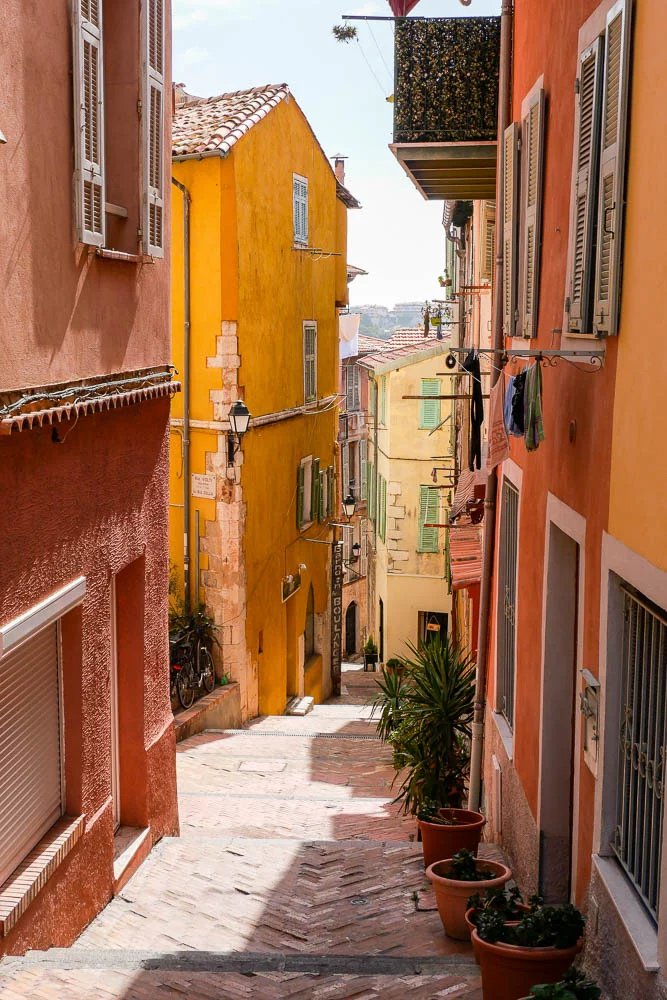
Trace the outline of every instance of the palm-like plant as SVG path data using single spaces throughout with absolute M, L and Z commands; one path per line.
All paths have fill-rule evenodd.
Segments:
M 386 742 L 399 724 L 402 702 L 402 694 L 404 686 L 404 679 L 402 673 L 383 669 L 381 676 L 377 681 L 379 692 L 372 704 L 371 719 L 379 712 L 379 716 L 376 726 L 378 736 Z
M 438 636 L 425 644 L 409 645 L 413 659 L 406 661 L 406 672 L 400 694 L 400 708 L 393 716 L 394 726 L 388 737 L 394 752 L 394 764 L 402 779 L 397 798 L 403 805 L 404 813 L 419 813 L 424 802 L 430 800 L 440 806 L 459 807 L 463 800 L 469 765 L 469 746 L 474 705 L 475 679 L 475 662 L 448 639 L 443 640 Z

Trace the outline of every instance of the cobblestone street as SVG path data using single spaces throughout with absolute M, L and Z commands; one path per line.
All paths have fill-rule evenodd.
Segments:
M 468 946 L 446 940 L 424 879 L 420 846 L 411 840 L 415 822 L 400 818 L 391 802 L 389 753 L 376 738 L 365 703 L 372 697 L 373 675 L 350 671 L 343 674 L 344 695 L 300 718 L 274 717 L 257 720 L 244 731 L 204 733 L 178 745 L 178 767 L 181 838 L 162 841 L 134 877 L 70 949 L 29 954 L 0 964 L 1 1000 L 67 998 L 71 1000 L 165 1000 L 169 998 L 375 998 L 481 998 L 479 979 Z

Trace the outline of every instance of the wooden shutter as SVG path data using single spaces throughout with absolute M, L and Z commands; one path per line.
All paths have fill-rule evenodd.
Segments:
M 494 277 L 495 261 L 495 203 L 487 201 L 484 204 L 481 236 L 482 244 L 481 249 L 480 276 L 482 280 L 492 282 Z
M 512 123 L 505 132 L 503 148 L 503 321 L 504 337 L 511 337 L 515 335 L 517 303 L 517 243 L 518 223 L 519 139 L 519 127 L 517 123 Z
M 433 399 L 420 399 L 420 428 L 436 428 L 440 424 L 441 416 L 441 407 L 439 398 Z M 440 379 L 428 378 L 426 379 L 421 379 L 421 388 L 420 395 L 436 397 L 440 395 L 441 387 Z
M 375 515 L 375 489 L 374 464 L 370 461 L 367 462 L 367 481 L 368 503 L 368 513 L 371 520 Z
M 311 473 L 311 503 L 310 507 L 311 515 L 310 519 L 314 520 L 319 517 L 320 489 L 320 461 L 318 457 L 312 460 Z
M 155 257 L 164 257 L 165 216 L 164 195 L 164 127 L 165 115 L 164 70 L 165 45 L 164 36 L 164 0 L 142 0 L 144 52 L 142 116 L 143 121 L 144 179 L 143 247 L 145 253 Z
M 0 765 L 0 884 L 4 881 L 62 814 L 59 688 L 57 641 L 57 623 L 46 627 L 0 660 L 0 732 L 2 736 Z
M 439 491 L 435 488 L 421 485 L 419 503 L 419 550 L 423 552 L 438 552 L 438 544 L 439 530 L 435 527 L 425 527 L 425 525 L 437 523 L 439 511 Z
M 323 522 L 327 515 L 328 487 L 328 470 L 324 470 L 319 473 L 319 494 L 318 517 L 319 522 Z
M 385 541 L 386 535 L 386 505 L 387 483 L 384 477 L 380 476 L 380 510 L 379 514 L 380 528 L 380 536 L 383 541 Z
M 386 426 L 386 414 L 387 392 L 387 376 L 383 376 L 381 380 L 380 418 L 380 423 Z
M 368 547 L 367 534 L 364 528 L 361 533 L 361 549 L 360 568 L 359 573 L 363 576 L 367 575 L 368 567 Z
M 335 513 L 335 485 L 334 466 L 328 466 L 327 471 L 327 512 L 328 516 L 333 516 Z
M 349 449 L 347 444 L 343 444 L 341 447 L 342 481 L 342 495 L 344 500 L 348 496 L 350 487 L 349 480 Z
M 304 401 L 308 402 L 316 399 L 317 389 L 316 366 L 316 326 L 312 325 L 304 325 Z
M 293 174 L 293 235 L 295 243 L 308 244 L 308 183 L 307 179 Z
M 523 121 L 522 138 L 523 159 L 524 163 L 523 206 L 522 309 L 522 333 L 524 337 L 536 337 L 537 330 L 541 237 L 541 216 L 543 173 L 543 155 L 545 112 L 544 90 L 540 88 Z
M 597 226 L 597 252 L 594 297 L 593 331 L 599 336 L 613 335 L 617 332 L 620 295 L 620 261 L 622 237 L 626 127 L 628 96 L 631 18 L 630 0 L 619 0 L 607 14 L 600 167 Z
M 575 111 L 575 142 L 576 158 L 574 167 L 571 199 L 570 246 L 570 276 L 568 284 L 569 310 L 568 330 L 575 332 L 587 332 L 590 328 L 590 313 L 593 269 L 594 223 L 597 204 L 597 182 L 602 82 L 602 39 L 598 38 L 594 45 L 580 54 Z
M 73 39 L 74 79 L 74 128 L 76 221 L 78 239 L 85 244 L 103 247 L 105 239 L 104 122 L 102 0 L 74 0 Z
M 368 486 L 367 479 L 368 473 L 367 450 L 367 439 L 360 439 L 359 444 L 360 483 L 361 490 L 360 495 L 361 500 L 367 500 L 368 496 Z
M 304 498 L 305 476 L 305 466 L 299 465 L 297 472 L 296 507 L 296 520 L 297 528 L 300 530 L 304 522 Z

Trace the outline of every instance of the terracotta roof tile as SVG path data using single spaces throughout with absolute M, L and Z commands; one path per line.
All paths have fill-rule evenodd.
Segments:
M 214 97 L 188 100 L 176 107 L 172 132 L 174 157 L 218 152 L 222 157 L 229 152 L 236 142 L 283 100 L 289 96 L 290 92 L 286 84 L 260 86 L 247 90 L 218 95 Z

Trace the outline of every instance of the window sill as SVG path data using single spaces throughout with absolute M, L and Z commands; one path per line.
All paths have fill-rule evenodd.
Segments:
M 65 816 L 58 821 L 26 857 L 0 888 L 0 937 L 6 936 L 12 929 L 47 882 L 81 837 L 85 827 L 85 816 L 73 817 Z
M 513 732 L 504 716 L 501 713 L 493 711 L 492 716 L 505 751 L 509 760 L 513 760 Z
M 153 262 L 154 258 L 152 256 L 141 254 L 134 254 L 112 249 L 99 247 L 95 249 L 95 255 L 101 258 L 123 262 L 137 264 Z
M 658 936 L 655 926 L 629 884 L 618 863 L 614 858 L 593 855 L 593 865 L 629 938 L 637 953 L 645 971 L 653 973 L 658 972 L 660 968 L 658 957 Z

